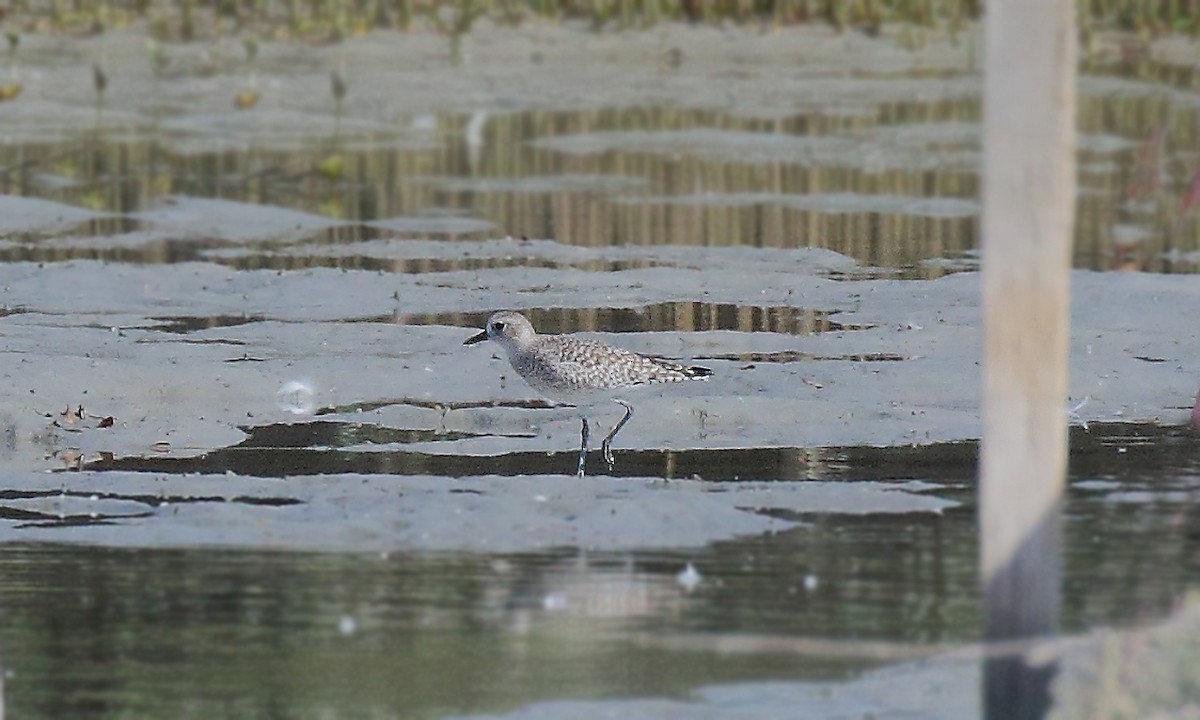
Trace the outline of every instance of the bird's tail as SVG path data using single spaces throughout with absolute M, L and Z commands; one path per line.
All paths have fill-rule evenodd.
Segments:
M 714 374 L 713 370 L 700 366 L 687 366 L 657 357 L 648 358 L 665 369 L 683 376 L 683 379 L 704 379 Z

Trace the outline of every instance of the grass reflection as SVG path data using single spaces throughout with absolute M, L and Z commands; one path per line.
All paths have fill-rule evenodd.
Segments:
M 865 266 L 906 269 L 908 277 L 937 277 L 948 267 L 928 260 L 968 257 L 978 246 L 978 216 L 965 205 L 946 205 L 944 216 L 933 202 L 972 201 L 978 196 L 977 101 L 968 100 L 880 105 L 874 117 L 829 118 L 815 113 L 771 121 L 682 108 L 600 109 L 568 112 L 534 111 L 486 116 L 477 145 L 464 133 L 471 117 L 438 117 L 434 142 L 355 150 L 352 142 L 338 150 L 338 174 L 321 171 L 330 156 L 319 141 L 304 148 L 275 148 L 265 139 L 240 151 L 196 152 L 179 145 L 163 128 L 139 127 L 132 134 L 107 132 L 85 141 L 37 142 L 0 148 L 0 193 L 40 197 L 118 215 L 75 229 L 80 236 L 109 235 L 143 227 L 121 216 L 149 209 L 165 194 L 211 197 L 318 213 L 342 224 L 311 237 L 323 243 L 353 242 L 388 235 L 447 239 L 509 234 L 593 247 L 661 244 L 763 247 L 825 247 L 853 257 Z M 1167 106 L 1151 95 L 1085 95 L 1081 103 L 1080 129 L 1098 140 L 1084 146 L 1074 265 L 1084 268 L 1195 272 L 1189 260 L 1200 247 L 1200 215 L 1186 202 L 1200 111 Z M 699 147 L 664 153 L 642 142 L 703 128 L 714 138 L 729 138 L 734 149 L 750 137 L 801 139 L 815 148 L 813 157 L 749 161 Z M 87 249 L 85 244 L 46 247 L 33 232 L 22 246 L 5 249 L 5 259 L 50 261 L 80 256 L 124 260 L 130 250 Z M 194 251 L 168 237 L 148 240 L 131 254 L 149 263 L 192 260 Z M 633 145 L 592 152 L 573 150 L 570 138 L 595 138 L 616 131 Z M 864 153 L 898 153 L 895 166 L 872 167 L 845 155 L 842 146 Z M 1147 175 L 1147 153 L 1138 147 L 1157 136 L 1153 186 L 1136 180 Z M 905 166 L 907 153 L 952 153 L 938 163 Z M 369 265 L 370 259 L 320 257 L 312 265 Z M 948 126 L 971 131 L 943 146 Z M 424 228 L 401 232 L 386 229 L 389 218 L 401 227 Z M 287 267 L 307 267 L 304 258 L 288 258 Z M 221 244 L 220 238 L 192 238 L 192 242 Z

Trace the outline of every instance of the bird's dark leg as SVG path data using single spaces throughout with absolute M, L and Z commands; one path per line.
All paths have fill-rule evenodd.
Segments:
M 585 474 L 585 464 L 589 435 L 589 426 L 586 416 L 582 416 L 581 446 L 578 461 L 578 477 L 583 478 Z
M 613 439 L 622 427 L 626 424 L 633 414 L 633 406 L 625 401 L 617 399 L 616 402 L 625 408 L 625 414 L 616 424 L 603 441 L 602 448 L 604 458 L 608 464 L 610 473 L 613 469 L 615 464 L 615 460 L 611 450 L 611 443 Z

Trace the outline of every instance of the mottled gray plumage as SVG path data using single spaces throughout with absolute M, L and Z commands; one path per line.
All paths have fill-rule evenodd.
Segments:
M 610 446 L 613 437 L 632 415 L 632 405 L 618 397 L 624 390 L 642 385 L 679 382 L 692 379 L 704 379 L 713 374 L 707 367 L 687 366 L 642 355 L 593 339 L 567 335 L 538 335 L 527 318 L 517 312 L 501 311 L 489 317 L 485 330 L 467 340 L 464 345 L 491 339 L 504 347 L 511 365 L 530 386 L 547 397 L 581 407 L 583 426 L 578 473 L 582 476 L 587 446 L 588 426 L 583 409 L 605 399 L 614 400 L 626 408 L 626 413 L 604 440 L 602 448 L 611 470 L 613 463 Z

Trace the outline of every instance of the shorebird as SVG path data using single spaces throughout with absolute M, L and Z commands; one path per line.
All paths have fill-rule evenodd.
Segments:
M 493 339 L 505 349 L 511 366 L 533 389 L 553 400 L 575 406 L 580 412 L 582 426 L 577 475 L 583 478 L 589 437 L 587 410 L 603 400 L 612 400 L 624 407 L 625 413 L 602 441 L 602 453 L 611 473 L 615 463 L 611 448 L 612 440 L 633 415 L 633 406 L 622 396 L 627 389 L 645 385 L 705 379 L 713 374 L 712 369 L 696 366 L 687 366 L 629 351 L 598 340 L 570 335 L 539 335 L 526 317 L 517 312 L 503 311 L 490 315 L 484 330 L 463 342 L 469 345 Z

